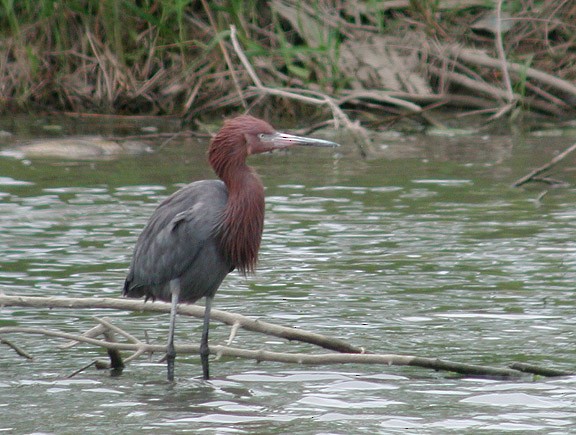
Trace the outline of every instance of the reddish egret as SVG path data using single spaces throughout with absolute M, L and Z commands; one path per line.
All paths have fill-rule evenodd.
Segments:
M 246 164 L 246 158 L 250 155 L 298 145 L 333 147 L 338 145 L 332 142 L 276 132 L 266 121 L 245 115 L 227 121 L 212 141 L 208 153 L 208 160 L 220 180 L 205 180 L 192 183 L 179 190 L 163 201 L 155 211 L 137 241 L 123 292 L 126 297 L 157 299 L 171 303 L 170 322 L 167 349 L 167 377 L 169 381 L 174 381 L 174 364 L 175 356 L 174 337 L 177 303 L 193 303 L 205 296 L 205 310 L 200 352 L 204 380 L 209 378 L 208 349 L 208 336 L 211 304 L 216 291 L 227 274 L 236 269 L 245 274 L 254 271 L 262 235 L 264 216 L 264 186 L 255 171 Z

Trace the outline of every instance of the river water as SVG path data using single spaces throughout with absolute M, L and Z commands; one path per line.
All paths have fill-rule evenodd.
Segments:
M 575 140 L 567 137 L 535 137 L 527 134 L 440 136 L 389 134 L 376 140 L 374 158 L 362 159 L 351 142 L 336 150 L 298 148 L 288 152 L 252 157 L 251 162 L 267 185 L 266 225 L 257 275 L 246 278 L 234 272 L 224 282 L 215 299 L 215 308 L 339 338 L 374 352 L 408 354 L 503 367 L 514 360 L 569 370 L 574 370 L 576 250 L 576 191 L 573 186 L 553 189 L 540 198 L 546 186 L 534 184 L 512 189 L 511 182 L 548 160 Z M 67 375 L 106 353 L 87 344 L 63 350 L 61 340 L 15 333 L 8 338 L 35 356 L 28 362 L 6 346 L 0 346 L 0 432 L 13 433 L 279 433 L 341 434 L 352 433 L 569 433 L 576 425 L 576 378 L 528 378 L 517 381 L 468 378 L 418 368 L 363 365 L 303 366 L 235 359 L 212 360 L 212 381 L 203 382 L 197 356 L 179 356 L 176 362 L 176 384 L 166 383 L 164 365 L 143 357 L 131 363 L 120 377 L 90 368 L 69 379 Z M 1 157 L 0 169 L 0 292 L 30 296 L 119 297 L 134 243 L 157 203 L 188 181 L 214 177 L 205 161 L 206 140 L 174 139 L 159 149 L 161 139 L 149 143 L 156 152 L 88 160 Z M 164 344 L 167 331 L 168 315 L 105 310 L 40 309 L 9 307 L 0 309 L 0 326 L 40 326 L 79 334 L 94 326 L 93 316 L 108 316 L 115 324 L 142 339 Z M 28 129 L 7 120 L 1 125 L 18 136 L 67 136 L 81 133 L 134 134 L 142 127 L 118 121 L 46 125 L 55 120 L 28 120 Z M 289 352 L 320 353 L 313 347 L 240 330 L 233 346 Z M 191 318 L 179 318 L 176 341 L 197 343 L 202 322 Z M 213 322 L 210 343 L 225 344 L 230 327 Z M 572 183 L 574 175 L 568 162 L 556 171 L 556 177 Z

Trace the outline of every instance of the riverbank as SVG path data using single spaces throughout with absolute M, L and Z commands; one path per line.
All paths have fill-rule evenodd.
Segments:
M 275 0 L 268 2 L 195 2 L 190 5 L 170 0 L 149 2 L 85 1 L 24 1 L 9 9 L 3 8 L 0 53 L 0 98 L 6 111 L 58 111 L 128 115 L 175 115 L 189 121 L 247 110 L 267 118 L 305 117 L 309 120 L 333 118 L 338 123 L 358 119 L 373 129 L 407 117 L 424 124 L 434 124 L 434 109 L 456 109 L 460 116 L 480 113 L 488 119 L 534 114 L 563 119 L 574 115 L 576 104 L 576 8 L 568 2 L 522 0 L 503 10 L 482 0 L 434 1 L 344 2 L 339 9 L 317 1 L 305 4 L 295 0 Z

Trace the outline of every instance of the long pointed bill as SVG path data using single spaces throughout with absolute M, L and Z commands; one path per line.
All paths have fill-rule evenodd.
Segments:
M 327 147 L 339 147 L 340 145 L 334 142 L 321 139 L 312 138 L 293 135 L 290 134 L 277 132 L 277 133 L 261 135 L 260 141 L 272 143 L 274 147 L 281 148 L 292 146 L 304 146 Z

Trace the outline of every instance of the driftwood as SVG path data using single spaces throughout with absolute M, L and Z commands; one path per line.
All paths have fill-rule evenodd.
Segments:
M 232 337 L 237 328 L 242 328 L 292 340 L 296 340 L 317 345 L 340 353 L 319 354 L 274 352 L 261 349 L 257 350 L 244 349 L 214 344 L 210 345 L 210 353 L 218 357 L 232 357 L 297 364 L 362 364 L 408 366 L 414 366 L 458 373 L 467 376 L 515 379 L 525 377 L 527 372 L 543 376 L 566 376 L 574 373 L 519 363 L 509 367 L 491 367 L 410 355 L 378 354 L 369 353 L 362 348 L 351 345 L 341 340 L 292 328 L 284 327 L 247 318 L 243 316 L 213 309 L 212 318 L 232 326 Z M 74 334 L 34 327 L 0 327 L 0 335 L 19 333 L 36 334 L 71 340 L 73 344 L 81 342 L 101 347 L 107 349 L 111 362 L 111 367 L 117 371 L 127 362 L 144 354 L 165 353 L 165 346 L 149 344 L 110 323 L 107 319 L 95 318 L 99 325 L 83 334 Z M 67 298 L 11 296 L 0 295 L 0 306 L 21 306 L 43 308 L 91 308 L 165 312 L 169 312 L 171 305 L 164 303 L 146 303 L 136 300 L 105 298 Z M 181 305 L 178 310 L 180 314 L 202 317 L 204 308 L 196 305 Z M 199 345 L 177 345 L 177 352 L 181 354 L 191 353 L 195 354 L 199 353 Z M 30 356 L 11 342 L 1 337 L 0 342 L 8 345 L 24 357 Z M 133 351 L 131 356 L 122 361 L 119 351 Z M 127 342 L 117 342 L 113 337 L 113 333 L 122 336 Z M 99 334 L 104 334 L 104 339 L 94 338 Z
M 43 308 L 95 308 L 137 311 L 170 312 L 170 304 L 158 302 L 152 303 L 145 303 L 139 300 L 129 299 L 97 298 L 32 297 L 0 295 L 0 306 L 21 306 Z M 290 340 L 294 340 L 316 345 L 336 352 L 359 353 L 365 352 L 362 348 L 351 345 L 341 340 L 293 328 L 289 328 L 249 318 L 244 316 L 215 309 L 211 310 L 211 319 L 233 326 L 237 324 L 242 328 L 250 331 L 262 333 Z M 178 314 L 200 318 L 204 317 L 204 307 L 199 305 L 179 305 Z
M 552 180 L 547 177 L 539 177 L 541 174 L 550 169 L 565 158 L 576 149 L 576 143 L 575 143 L 569 147 L 565 150 L 556 156 L 547 163 L 535 169 L 526 175 L 515 181 L 512 185 L 512 187 L 519 187 L 531 181 L 540 181 L 545 182 L 551 184 L 564 184 L 557 180 Z
M 562 92 L 576 99 L 576 85 L 568 81 L 544 72 L 521 64 L 510 62 L 506 62 L 506 66 L 509 71 L 517 76 L 524 75 L 528 78 L 544 84 L 557 91 Z M 501 67 L 501 61 L 492 58 L 482 51 L 470 49 L 466 49 L 453 46 L 447 50 L 453 55 L 461 60 L 477 66 L 496 68 Z

